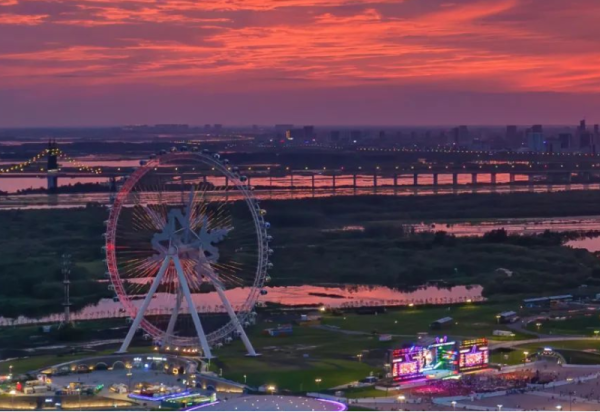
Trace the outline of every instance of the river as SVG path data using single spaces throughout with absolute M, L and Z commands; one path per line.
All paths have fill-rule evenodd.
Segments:
M 397 196 L 442 195 L 481 193 L 552 192 L 568 190 L 585 190 L 600 189 L 600 184 L 580 185 L 531 186 L 526 185 L 470 186 L 446 187 L 421 186 L 417 187 L 411 186 L 388 187 L 352 188 L 321 188 L 313 190 L 309 188 L 281 189 L 258 189 L 254 190 L 255 197 L 262 200 L 284 200 L 310 198 L 318 198 L 336 196 L 359 196 L 374 195 Z M 108 205 L 110 197 L 109 193 L 75 193 L 51 195 L 43 194 L 9 194 L 5 196 L 0 196 L 0 209 L 53 209 L 83 207 L 88 203 L 95 202 Z M 69 183 L 108 183 L 106 178 L 71 178 Z M 240 193 L 232 189 L 227 195 L 231 201 L 241 199 Z M 0 184 L 4 181 L 9 179 L 0 179 Z
M 459 302 L 474 302 L 482 300 L 482 286 L 457 286 L 449 288 L 425 287 L 409 292 L 405 292 L 381 286 L 351 285 L 327 286 L 305 286 L 266 287 L 267 295 L 259 299 L 263 303 L 268 302 L 289 305 L 323 305 L 333 308 L 385 305 L 432 304 L 445 304 Z M 102 299 L 96 304 L 88 306 L 83 309 L 72 314 L 72 320 L 85 320 L 128 316 L 123 310 L 121 304 L 110 299 Z M 193 299 L 200 313 L 220 313 L 224 311 L 216 291 L 211 293 L 193 294 Z M 171 296 L 158 293 L 152 300 L 149 307 L 149 314 L 170 314 L 172 310 Z M 226 295 L 234 308 L 242 305 L 249 293 L 249 288 L 237 288 L 226 291 Z M 58 313 L 37 319 L 21 317 L 15 320 L 16 324 L 36 323 L 60 321 L 62 314 Z M 12 320 L 0 317 L 0 325 L 12 324 Z M 133 302 L 139 307 L 142 302 L 140 298 Z M 184 307 L 183 312 L 188 311 Z

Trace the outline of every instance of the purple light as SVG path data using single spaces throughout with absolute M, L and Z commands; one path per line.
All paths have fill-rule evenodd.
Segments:
M 317 400 L 324 402 L 330 403 L 335 405 L 338 406 L 339 410 L 338 408 L 337 411 L 346 411 L 347 409 L 347 405 L 343 403 L 336 401 L 326 399 L 318 398 Z
M 220 401 L 216 400 L 218 401 L 203 404 L 192 407 L 188 409 L 183 409 L 186 411 L 193 411 L 209 406 L 215 405 L 219 403 Z
M 153 401 L 161 401 L 167 399 L 175 399 L 181 397 L 185 397 L 191 394 L 191 392 L 189 391 L 185 391 L 183 392 L 173 393 L 165 395 L 158 397 L 154 397 L 134 394 L 132 393 L 128 395 L 130 398 L 142 400 Z

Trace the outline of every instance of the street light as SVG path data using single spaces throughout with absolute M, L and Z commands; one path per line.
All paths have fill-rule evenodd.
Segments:
M 316 378 L 315 380 L 315 384 L 316 383 L 318 388 L 320 388 L 320 384 L 322 381 L 322 379 L 320 378 Z
M 247 376 L 245 373 L 243 376 L 244 380 L 244 384 L 248 383 L 247 382 Z
M 569 410 L 572 411 L 573 396 L 576 394 L 576 391 L 569 391 Z
M 405 397 L 404 395 L 400 395 L 397 397 L 398 401 L 401 401 L 399 402 L 404 403 L 406 398 Z
M 455 410 L 457 402 L 456 401 L 452 401 L 451 404 L 453 408 L 453 410 Z
M 126 375 L 128 378 L 128 389 L 131 394 L 131 388 L 132 374 L 131 367 L 129 367 Z
M 357 357 L 359 360 L 360 363 L 362 360 L 363 355 L 362 354 L 358 354 Z
M 525 351 L 523 352 L 524 356 L 524 365 L 526 364 L 528 355 L 529 355 L 529 352 L 527 351 Z
M 599 333 L 600 335 L 600 330 L 595 330 L 594 333 L 596 338 L 598 338 Z
M 499 325 L 500 321 L 501 316 L 500 315 L 496 315 L 497 322 Z
M 9 393 L 11 396 L 11 407 L 13 407 L 14 403 L 14 398 L 16 394 L 16 390 L 12 389 L 12 391 L 11 389 Z
M 270 385 L 267 387 L 267 391 L 270 392 L 272 393 L 270 394 L 274 394 L 275 390 L 276 392 L 276 387 L 274 385 Z
M 541 326 L 542 326 L 542 323 L 538 322 L 537 321 L 536 326 L 538 331 L 539 331 Z
M 556 408 L 558 411 L 562 411 L 562 406 L 561 405 L 557 405 Z
M 498 407 L 498 411 L 502 411 L 501 410 L 503 406 L 502 404 L 498 404 L 497 407 Z

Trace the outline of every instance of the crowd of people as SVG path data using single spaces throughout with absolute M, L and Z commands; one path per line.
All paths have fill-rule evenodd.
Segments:
M 411 393 L 416 396 L 433 396 L 437 397 L 456 396 L 467 396 L 477 394 L 501 391 L 511 391 L 511 393 L 521 393 L 525 391 L 528 384 L 544 382 L 548 382 L 553 378 L 534 370 L 522 370 L 513 372 L 498 374 L 490 374 L 488 373 L 465 375 L 458 379 L 450 379 L 433 381 L 427 385 L 412 389 Z

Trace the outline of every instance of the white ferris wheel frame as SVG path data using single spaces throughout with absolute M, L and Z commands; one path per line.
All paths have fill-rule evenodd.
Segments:
M 105 251 L 108 274 L 116 295 L 133 322 L 119 352 L 126 352 L 135 333 L 140 327 L 155 340 L 182 346 L 200 344 L 205 358 L 212 358 L 211 346 L 236 332 L 241 338 L 250 356 L 258 356 L 242 327 L 251 314 L 267 277 L 267 271 L 269 267 L 269 239 L 268 232 L 269 224 L 264 221 L 263 213 L 249 186 L 245 184 L 241 176 L 220 159 L 218 154 L 211 155 L 199 152 L 177 152 L 163 155 L 149 161 L 130 175 L 114 199 L 107 224 Z M 229 302 L 219 281 L 213 276 L 208 276 L 225 308 L 230 318 L 229 322 L 209 334 L 205 334 L 195 306 L 176 250 L 170 248 L 163 261 L 139 310 L 128 296 L 119 273 L 116 254 L 118 221 L 122 208 L 126 206 L 128 196 L 137 183 L 149 172 L 163 162 L 180 158 L 197 159 L 221 173 L 226 179 L 227 185 L 235 186 L 236 190 L 243 195 L 243 199 L 251 213 L 257 238 L 258 257 L 254 282 L 244 303 L 236 313 Z M 165 272 L 172 260 L 180 283 L 175 304 L 166 330 L 164 331 L 149 322 L 144 316 L 152 297 L 156 291 Z M 185 297 L 198 337 L 180 337 L 172 335 L 182 301 Z

